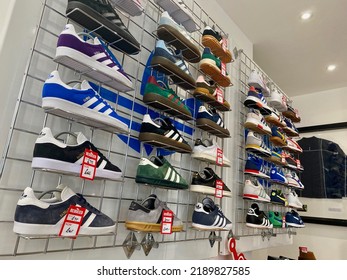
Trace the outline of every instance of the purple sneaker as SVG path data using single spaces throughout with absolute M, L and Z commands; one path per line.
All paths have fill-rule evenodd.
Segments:
M 77 34 L 73 25 L 71 24 L 67 24 L 59 36 L 57 45 L 55 61 L 80 72 L 85 74 L 87 76 L 105 84 L 117 90 L 126 92 L 132 90 L 132 82 L 129 78 L 116 58 L 107 48 L 105 44 L 97 37 L 90 39 L 83 39 Z M 81 35 L 90 35 L 82 33 Z

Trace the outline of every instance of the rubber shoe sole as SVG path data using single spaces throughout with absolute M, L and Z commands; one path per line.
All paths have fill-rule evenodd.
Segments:
M 143 177 L 138 176 L 135 178 L 135 182 L 138 183 L 144 184 L 161 186 L 163 187 L 177 189 L 186 189 L 189 187 L 186 185 L 177 183 L 162 179 L 157 179 L 150 177 Z
M 165 41 L 166 42 L 168 42 L 176 48 L 182 50 L 182 54 L 184 58 L 188 61 L 192 63 L 198 63 L 201 59 L 201 55 L 198 47 L 195 45 L 183 35 L 178 30 L 173 27 L 169 25 L 164 24 L 159 26 L 157 30 L 157 34 L 158 38 Z
M 191 191 L 200 193 L 210 195 L 215 195 L 215 193 L 216 189 L 213 187 L 202 185 L 190 185 L 189 190 Z M 223 191 L 223 197 L 230 197 L 232 196 L 231 192 L 227 191 Z
M 200 100 L 205 102 L 209 104 L 211 106 L 215 108 L 220 111 L 230 111 L 230 104 L 226 101 L 225 101 L 222 103 L 218 102 L 214 96 L 205 88 L 201 87 L 197 87 L 193 93 L 193 96 Z
M 151 145 L 161 147 L 166 149 L 171 150 L 177 151 L 181 153 L 191 153 L 192 151 L 191 147 L 187 144 L 176 141 L 164 136 L 154 133 L 146 132 L 144 132 L 139 134 L 139 140 L 146 143 L 151 144 Z
M 244 124 L 244 127 L 251 130 L 256 132 L 260 134 L 272 135 L 271 130 L 265 130 L 263 126 L 260 124 L 258 124 L 254 122 L 250 121 L 246 121 Z
M 218 135 L 220 137 L 230 137 L 230 133 L 228 129 L 223 128 L 214 122 L 209 119 L 205 118 L 200 118 L 196 120 L 196 126 L 200 128 L 211 133 L 212 134 Z
M 286 146 L 287 142 L 286 144 L 286 141 L 281 138 L 276 136 L 272 136 L 271 138 L 270 136 L 270 141 L 276 146 L 282 147 Z
M 160 232 L 161 230 L 161 224 L 148 223 L 142 222 L 130 221 L 126 221 L 125 223 L 125 227 L 129 230 L 144 232 Z M 181 226 L 172 226 L 172 232 L 179 232 L 183 230 L 183 225 Z
M 227 87 L 231 85 L 233 85 L 232 84 L 229 77 L 222 74 L 221 70 L 219 68 L 212 59 L 202 59 L 200 62 L 200 70 L 210 77 L 218 84 L 223 87 Z
M 220 43 L 216 38 L 210 35 L 204 35 L 202 38 L 202 45 L 206 47 L 210 48 L 211 52 L 216 56 L 220 58 L 224 63 L 228 63 L 232 62 L 232 57 L 231 53 L 228 49 L 225 51 Z

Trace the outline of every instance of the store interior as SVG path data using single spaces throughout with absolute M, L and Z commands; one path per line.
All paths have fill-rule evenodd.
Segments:
M 0 81 L 3 86 L 0 128 L 0 260 L 48 259 L 81 260 L 200 260 L 204 259 L 293 260 L 346 260 L 347 192 L 347 122 L 345 69 L 347 58 L 344 54 L 345 1 L 302 1 L 288 5 L 284 1 L 190 0 L 152 0 L 130 1 L 104 0 L 44 0 L 26 1 L 2 1 L 0 12 Z M 49 210 L 64 201 L 64 196 L 79 200 L 71 204 L 83 208 L 83 224 L 77 224 L 77 234 L 64 234 L 68 209 L 60 214 L 59 223 L 48 226 L 46 219 L 53 219 Z M 151 224 L 144 223 L 146 200 L 155 198 L 154 209 L 163 209 Z M 75 162 L 67 163 L 65 149 L 72 149 L 80 143 L 91 143 Z M 88 166 L 83 160 L 97 158 L 93 164 L 91 177 L 81 176 Z M 86 58 L 79 55 L 91 45 L 99 49 Z M 73 96 L 69 93 L 96 94 L 92 99 Z M 159 174 L 160 167 L 166 168 L 163 176 Z M 75 44 L 82 47 L 75 52 Z M 56 150 L 49 151 L 53 143 Z

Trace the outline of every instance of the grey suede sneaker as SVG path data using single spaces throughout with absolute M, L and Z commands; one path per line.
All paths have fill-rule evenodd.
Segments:
M 148 232 L 161 232 L 161 226 L 162 214 L 163 210 L 170 210 L 165 203 L 159 200 L 155 194 L 152 194 L 141 202 L 133 201 L 130 205 L 127 218 L 125 222 L 125 227 L 129 230 Z M 178 232 L 183 230 L 183 222 L 174 215 L 173 225 L 172 228 L 172 232 Z

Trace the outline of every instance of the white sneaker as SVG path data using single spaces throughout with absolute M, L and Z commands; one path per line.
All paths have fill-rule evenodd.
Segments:
M 288 202 L 288 206 L 294 208 L 298 209 L 302 209 L 303 205 L 300 201 L 298 197 L 298 196 L 295 191 L 291 191 L 286 194 L 285 195 Z
M 192 154 L 192 158 L 204 161 L 206 161 L 213 164 L 217 164 L 217 149 L 221 149 L 220 148 L 217 143 L 213 140 L 205 139 L 206 140 L 197 139 L 194 146 Z M 226 167 L 230 167 L 231 163 L 229 159 L 224 156 L 224 153 L 223 156 L 223 162 L 222 166 Z
M 265 80 L 263 78 L 259 72 L 254 69 L 253 69 L 250 74 L 249 76 L 248 83 L 249 86 L 253 86 L 257 89 L 261 90 L 264 96 L 268 97 L 270 95 L 270 91 L 266 84 Z
M 276 87 L 272 89 L 271 94 L 268 100 L 269 105 L 277 109 L 278 111 L 283 112 L 287 111 L 287 102 L 286 98 L 283 93 L 279 92 Z
M 249 129 L 259 133 L 262 134 L 266 134 L 270 135 L 272 134 L 271 129 L 267 123 L 266 122 L 264 118 L 259 111 L 260 110 L 252 110 L 247 114 L 247 118 L 245 123 L 244 126 Z
M 193 32 L 199 29 L 199 27 L 196 22 L 195 23 L 194 17 L 191 11 L 186 5 L 183 1 L 175 0 L 155 0 L 156 3 L 171 15 L 172 18 L 178 23 L 183 25 L 188 32 Z
M 256 179 L 253 183 L 251 180 L 246 180 L 245 183 L 243 191 L 243 198 L 245 199 L 249 199 L 266 202 L 270 202 L 270 200 L 271 200 L 269 196 L 266 192 L 264 188 L 261 183 L 257 180 Z
M 293 152 L 299 153 L 302 153 L 303 151 L 303 150 L 299 144 L 293 139 L 289 137 L 287 139 L 287 145 L 284 147 L 282 148 Z
M 112 3 L 118 8 L 123 11 L 127 13 L 131 16 L 139 16 L 143 13 L 144 9 L 144 7 L 146 4 L 147 0 L 110 0 L 111 4 Z
M 269 157 L 271 156 L 271 151 L 269 147 L 264 143 L 262 136 L 257 133 L 249 130 L 246 139 L 246 147 L 245 145 L 246 150 L 260 156 Z
M 286 175 L 285 175 L 288 182 L 288 185 L 295 188 L 300 189 L 304 189 L 304 186 L 297 175 L 294 171 L 289 171 L 291 172 L 286 173 Z

